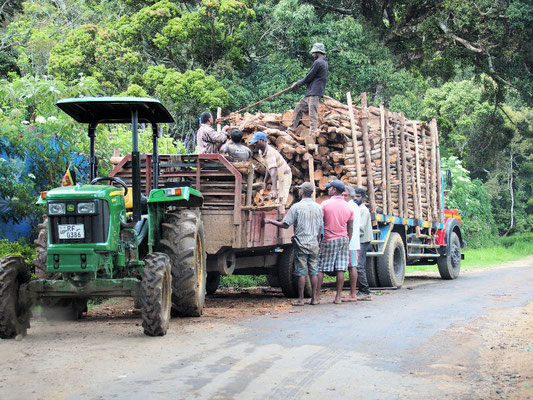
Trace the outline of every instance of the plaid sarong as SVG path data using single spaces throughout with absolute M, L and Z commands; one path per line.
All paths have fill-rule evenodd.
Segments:
M 321 241 L 320 246 L 318 260 L 318 270 L 321 272 L 346 271 L 349 263 L 349 253 L 348 248 L 349 242 L 347 237 L 343 237 L 329 241 Z

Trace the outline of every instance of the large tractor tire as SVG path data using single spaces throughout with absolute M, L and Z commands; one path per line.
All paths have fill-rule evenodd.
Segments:
M 25 335 L 27 330 L 30 326 L 30 308 L 28 304 L 23 304 L 19 296 L 19 290 L 20 286 L 30 281 L 30 274 L 26 265 L 22 257 L 18 256 L 7 256 L 0 259 L 0 338 L 7 339 L 16 337 L 18 335 Z
M 164 336 L 167 331 L 170 319 L 172 282 L 170 258 L 165 253 L 151 253 L 144 259 L 145 263 L 141 285 L 141 301 L 142 305 L 141 309 L 142 323 L 145 334 L 149 336 Z
M 162 237 L 159 249 L 170 257 L 172 270 L 172 316 L 195 317 L 201 316 L 205 302 L 206 286 L 206 256 L 203 224 L 199 212 L 188 210 L 178 212 L 170 212 L 166 214 L 162 227 Z
M 367 280 L 369 287 L 375 288 L 376 287 L 380 287 L 380 283 L 378 278 L 377 271 L 376 261 L 376 257 L 367 256 L 366 259 L 365 269 L 366 273 Z
M 38 224 L 38 233 L 37 237 L 34 241 L 36 248 L 36 255 L 32 263 L 35 270 L 35 274 L 37 278 L 49 278 L 49 275 L 46 271 L 48 237 L 47 224 L 47 216 L 44 214 L 42 223 Z
M 279 284 L 284 295 L 289 298 L 298 298 L 298 280 L 294 273 L 294 247 L 291 245 L 282 252 L 278 266 L 278 274 Z M 304 296 L 308 298 L 312 296 L 312 288 L 309 275 L 307 273 L 304 291 Z
M 392 232 L 383 255 L 379 256 L 377 262 L 377 276 L 382 287 L 393 287 L 400 288 L 403 284 L 405 275 L 406 261 L 406 256 L 403 241 L 400 234 L 396 232 Z
M 442 279 L 450 280 L 455 279 L 459 276 L 460 272 L 461 262 L 461 244 L 458 236 L 456 232 L 452 232 L 449 239 L 448 248 L 448 255 L 443 255 L 438 259 L 437 263 L 439 272 Z
M 220 273 L 215 271 L 214 271 L 207 273 L 206 284 L 206 294 L 208 295 L 214 295 L 219 286 L 221 277 Z

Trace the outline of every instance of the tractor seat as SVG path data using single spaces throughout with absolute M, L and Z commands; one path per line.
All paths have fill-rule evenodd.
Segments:
M 132 188 L 128 188 L 128 192 L 125 197 L 124 195 L 125 205 L 126 209 L 129 210 L 133 209 L 133 205 Z M 147 197 L 143 194 L 141 192 L 141 212 L 142 214 L 146 214 L 148 213 L 147 202 Z

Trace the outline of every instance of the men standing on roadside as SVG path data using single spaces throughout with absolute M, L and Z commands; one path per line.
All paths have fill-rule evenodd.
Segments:
M 373 230 L 371 222 L 370 213 L 364 202 L 366 195 L 366 190 L 362 188 L 355 188 L 355 202 L 359 205 L 360 215 L 360 248 L 357 268 L 359 288 L 358 295 L 358 300 L 371 301 L 371 296 L 366 275 L 366 257 L 367 251 L 373 238 Z
M 227 130 L 229 129 L 229 125 L 224 127 L 220 133 L 218 131 L 212 128 L 213 119 L 211 113 L 208 111 L 203 111 L 200 116 L 200 127 L 197 133 L 197 154 L 217 154 L 221 145 L 227 141 Z
M 341 304 L 342 300 L 342 292 L 344 281 L 344 274 L 348 267 L 349 259 L 348 245 L 352 235 L 354 214 L 352 210 L 344 200 L 342 195 L 345 190 L 345 184 L 340 180 L 336 179 L 326 185 L 330 198 L 322 203 L 322 207 L 324 223 L 324 235 L 320 245 L 318 261 L 318 271 L 319 269 L 317 292 L 315 296 L 319 299 L 320 291 L 323 281 L 324 272 L 336 272 L 336 296 L 334 302 L 336 304 Z
M 272 185 L 270 194 L 273 199 L 278 199 L 282 207 L 285 207 L 288 197 L 292 180 L 292 173 L 290 168 L 279 152 L 274 148 L 267 144 L 267 138 L 266 134 L 258 130 L 250 141 L 251 144 L 255 144 L 255 147 L 264 160 L 266 165 L 266 170 L 264 182 L 265 186 L 267 183 L 270 175 L 272 179 Z
M 240 129 L 234 128 L 231 133 L 231 141 L 223 145 L 220 150 L 221 153 L 224 153 L 231 157 L 231 160 L 237 162 L 244 162 L 249 160 L 253 155 L 251 150 L 246 146 L 242 142 L 243 133 Z
M 304 306 L 304 294 L 306 271 L 309 274 L 312 288 L 312 296 L 310 304 L 314 305 L 318 304 L 317 291 L 317 258 L 319 247 L 319 238 L 323 222 L 323 216 L 321 207 L 311 199 L 315 189 L 313 184 L 309 182 L 305 182 L 301 185 L 297 186 L 301 200 L 292 206 L 282 221 L 265 218 L 265 223 L 270 223 L 286 230 L 290 225 L 294 225 L 294 234 L 293 238 L 294 250 L 294 274 L 298 280 L 298 299 L 293 305 L 300 306 Z
M 354 201 L 355 191 L 352 187 L 346 186 L 343 197 L 354 213 L 353 233 L 349 245 L 349 252 L 350 254 L 348 268 L 351 291 L 349 296 L 343 299 L 343 301 L 351 301 L 353 302 L 357 301 L 357 284 L 358 274 L 357 270 L 358 260 L 358 255 L 360 248 L 360 236 L 359 232 L 360 228 L 360 215 L 359 206 Z
M 297 104 L 294 111 L 292 123 L 288 130 L 293 132 L 295 131 L 304 112 L 308 112 L 310 125 L 310 135 L 316 134 L 318 126 L 318 108 L 320 99 L 325 93 L 328 69 L 328 64 L 325 58 L 325 48 L 323 43 L 315 43 L 312 48 L 311 53 L 315 61 L 313 63 L 310 70 L 304 78 L 294 83 L 291 88 L 299 87 L 305 84 L 307 85 L 307 90 L 305 95 Z

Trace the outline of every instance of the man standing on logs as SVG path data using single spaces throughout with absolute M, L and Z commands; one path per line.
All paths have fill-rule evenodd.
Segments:
M 311 199 L 315 189 L 313 184 L 309 182 L 305 182 L 298 187 L 301 201 L 291 206 L 288 212 L 282 221 L 265 218 L 263 222 L 272 224 L 284 229 L 287 229 L 290 225 L 294 225 L 294 235 L 292 239 L 294 246 L 294 274 L 298 280 L 298 300 L 292 305 L 301 306 L 305 305 L 304 298 L 305 278 L 307 273 L 309 274 L 312 288 L 312 296 L 310 304 L 314 305 L 318 304 L 317 292 L 316 288 L 318 283 L 317 274 L 317 258 L 319 246 L 319 239 L 323 222 L 323 216 L 321 207 Z
M 270 194 L 273 199 L 278 199 L 282 208 L 284 208 L 287 202 L 292 181 L 292 173 L 290 168 L 285 160 L 277 150 L 267 144 L 267 138 L 266 134 L 258 130 L 250 141 L 251 144 L 255 144 L 255 147 L 263 158 L 266 165 L 266 169 L 264 181 L 265 186 L 268 182 L 269 174 L 272 178 L 272 185 Z
M 364 203 L 366 196 L 366 190 L 362 188 L 355 188 L 355 202 L 359 205 L 360 217 L 360 248 L 357 268 L 359 289 L 358 294 L 358 300 L 371 301 L 371 296 L 366 275 L 366 257 L 367 251 L 373 238 L 373 230 L 371 222 L 370 212 Z
M 227 130 L 229 129 L 229 125 L 224 127 L 220 133 L 218 131 L 212 128 L 213 119 L 211 113 L 208 111 L 203 111 L 200 116 L 200 127 L 197 133 L 197 154 L 216 154 L 219 152 L 219 148 L 227 141 Z
M 316 134 L 318 127 L 318 109 L 320 98 L 325 94 L 325 90 L 328 70 L 328 64 L 324 56 L 326 54 L 324 45 L 321 43 L 315 43 L 312 48 L 311 53 L 315 60 L 310 70 L 304 78 L 294 83 L 291 88 L 296 88 L 306 84 L 307 88 L 306 94 L 296 105 L 293 116 L 292 125 L 287 129 L 291 132 L 294 133 L 300 121 L 301 117 L 304 112 L 308 112 L 309 116 L 310 126 L 309 134 L 312 135 Z
M 317 293 L 314 295 L 319 299 L 320 290 L 323 282 L 324 273 L 336 272 L 336 286 L 337 290 L 334 304 L 341 304 L 342 300 L 342 292 L 344 281 L 344 275 L 349 263 L 349 242 L 352 237 L 354 213 L 343 198 L 342 194 L 345 190 L 345 184 L 340 180 L 336 179 L 326 185 L 330 198 L 322 203 L 322 207 L 324 223 L 324 234 L 320 245 L 318 261 L 318 271 L 319 269 Z

